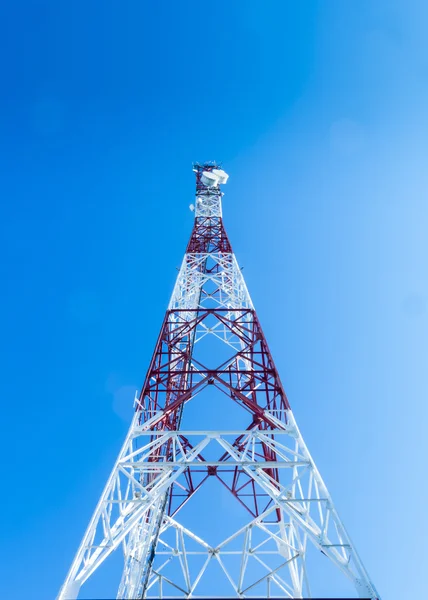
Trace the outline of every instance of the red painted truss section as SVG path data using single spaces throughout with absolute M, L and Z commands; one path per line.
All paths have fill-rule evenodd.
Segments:
M 254 422 L 272 426 L 264 411 L 269 410 L 277 419 L 282 419 L 283 411 L 289 407 L 288 402 L 254 309 L 233 309 L 233 313 L 228 309 L 200 309 L 193 310 L 178 309 L 167 312 L 140 398 L 139 408 L 144 409 L 149 418 L 159 411 L 164 411 L 157 424 L 164 429 L 177 430 L 179 411 L 188 400 L 207 385 L 213 385 L 228 395 L 250 413 Z M 233 354 L 225 363 L 216 366 L 206 365 L 192 357 L 192 347 L 195 330 L 209 317 L 220 322 L 242 342 L 242 347 Z M 189 313 L 194 315 L 189 321 Z
M 186 252 L 189 253 L 215 253 L 219 252 L 226 253 L 231 253 L 232 249 L 221 218 L 219 217 L 196 217 L 194 227 L 192 233 Z
M 243 408 L 249 415 L 248 429 L 258 428 L 262 430 L 268 430 L 276 427 L 270 415 L 284 422 L 284 410 L 290 407 L 255 311 L 248 308 L 230 310 L 222 308 L 198 309 L 193 311 L 185 310 L 172 310 L 167 312 L 139 401 L 138 409 L 142 411 L 141 418 L 147 420 L 159 415 L 150 425 L 153 431 L 179 430 L 182 411 L 188 401 L 207 386 L 214 386 Z M 269 498 L 256 489 L 253 481 L 241 468 L 233 467 L 227 470 L 228 455 L 224 454 L 217 460 L 225 462 L 225 468 L 205 467 L 188 469 L 185 473 L 185 484 L 174 484 L 169 499 L 169 511 L 172 515 L 200 486 L 210 476 L 216 476 L 254 516 L 258 515 L 270 505 Z M 231 356 L 221 364 L 215 365 L 204 364 L 193 356 L 193 342 L 196 331 L 209 319 L 211 327 L 217 320 L 240 342 L 240 348 L 235 351 L 231 348 Z M 274 461 L 276 455 L 267 445 L 261 444 L 256 459 Z M 169 460 L 171 449 L 169 443 L 159 448 L 154 460 Z M 268 474 L 278 481 L 277 469 L 267 469 Z M 192 448 L 190 443 L 183 435 L 180 442 L 187 448 Z M 235 440 L 235 447 L 240 448 L 242 435 Z

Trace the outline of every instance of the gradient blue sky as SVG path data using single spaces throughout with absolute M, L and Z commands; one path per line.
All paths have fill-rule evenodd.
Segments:
M 1 81 L 0 110 L 1 257 L 1 293 L 2 502 L 1 596 L 9 600 L 53 598 L 61 584 L 122 441 L 131 415 L 134 390 L 141 386 L 193 220 L 188 208 L 194 189 L 191 161 L 219 159 L 230 174 L 224 202 L 225 222 L 301 430 L 366 565 L 384 599 L 423 597 L 426 586 L 422 573 L 427 563 L 427 473 L 428 255 L 427 163 L 428 143 L 428 4 L 409 0 L 237 1 L 157 3 L 139 0 L 71 2 L 17 0 L 0 8 Z

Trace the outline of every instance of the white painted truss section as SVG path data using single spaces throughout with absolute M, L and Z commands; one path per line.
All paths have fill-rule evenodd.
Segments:
M 174 288 L 168 308 L 169 310 L 180 309 L 194 310 L 199 307 L 204 308 L 211 306 L 215 308 L 226 308 L 230 309 L 237 308 L 254 308 L 240 268 L 233 253 L 204 253 L 196 254 L 190 253 L 185 255 Z M 211 286 L 211 293 L 201 294 L 202 288 L 207 288 Z M 213 272 L 207 273 L 205 269 L 208 260 Z M 219 269 L 213 269 L 215 265 Z
M 171 321 L 175 318 L 177 322 L 190 321 L 196 317 L 194 311 L 213 308 L 218 309 L 227 309 L 226 318 L 230 319 L 237 316 L 233 309 L 254 308 L 252 301 L 241 270 L 233 253 L 187 253 L 184 258 L 178 275 L 168 308 L 171 311 L 187 311 L 171 317 Z M 230 329 L 219 321 L 209 323 L 204 321 L 198 324 L 195 332 L 194 343 L 198 342 L 208 335 L 212 335 L 235 349 L 242 348 L 242 342 L 231 333 Z M 211 267 L 207 273 L 207 263 Z M 249 366 L 241 361 L 244 366 Z
M 197 597 L 198 584 L 212 559 L 218 561 L 231 585 L 231 591 L 239 597 L 250 597 L 269 590 L 272 596 L 288 598 L 312 597 L 304 558 L 308 544 L 312 544 L 334 563 L 353 583 L 361 597 L 374 599 L 378 596 L 336 511 L 334 505 L 298 430 L 291 411 L 287 411 L 287 426 L 277 419 L 277 429 L 263 431 L 256 428 L 250 431 L 207 432 L 181 431 L 158 432 L 155 436 L 148 423 L 141 427 L 135 419 L 59 596 L 59 600 L 74 599 L 83 583 L 119 545 L 123 544 L 126 561 L 143 563 L 152 547 L 153 520 L 158 516 L 162 523 L 156 554 L 156 560 L 166 558 L 160 565 L 153 565 L 148 576 L 146 596 L 155 593 L 155 597 L 162 597 L 162 590 L 167 584 L 184 597 Z M 215 548 L 162 512 L 165 494 L 173 483 L 178 481 L 188 467 L 214 467 L 219 471 L 239 466 L 273 501 L 268 510 Z M 193 537 L 206 557 L 205 567 L 192 581 L 188 572 L 188 565 L 194 554 L 185 552 L 184 536 Z M 125 569 L 118 598 L 139 598 L 143 592 L 141 581 L 128 579 L 132 569 Z M 243 543 L 229 551 L 240 554 L 241 565 L 239 573 L 229 571 L 222 558 L 238 537 Z M 203 451 L 214 445 L 227 454 L 226 461 L 205 461 L 200 458 Z M 154 459 L 157 449 L 167 442 L 172 445 L 172 460 L 164 463 Z M 178 560 L 182 571 L 178 580 L 167 574 L 171 561 L 169 555 Z M 250 559 L 258 561 L 266 571 L 264 575 L 251 580 Z M 261 460 L 259 449 L 262 444 L 272 449 L 276 456 L 276 462 Z M 176 547 L 167 544 L 166 531 L 172 528 L 177 534 Z M 277 510 L 281 512 L 281 520 L 275 524 L 269 523 L 268 515 Z M 274 553 L 281 559 L 273 569 L 265 560 Z M 257 538 L 255 549 L 251 538 L 255 530 L 263 532 L 266 539 Z M 279 481 L 270 476 L 267 471 L 272 468 L 280 469 Z M 239 449 L 233 443 L 237 434 L 244 437 Z M 183 435 L 192 443 L 192 448 L 186 448 L 181 441 Z M 132 556 L 128 550 L 130 546 L 134 549 Z
M 307 579 L 297 538 L 290 524 L 265 522 L 279 507 L 274 506 L 252 521 L 219 544 L 212 546 L 170 517 L 166 517 L 163 524 L 156 554 L 159 564 L 153 567 L 147 588 L 146 598 L 164 598 L 166 589 L 175 589 L 177 594 L 187 597 L 199 598 L 198 587 L 213 562 L 218 564 L 229 586 L 229 593 L 237 597 L 273 597 L 296 598 L 296 590 L 301 590 L 303 581 Z M 239 558 L 239 569 L 234 568 L 228 564 L 231 558 Z M 276 565 L 273 569 L 268 563 L 276 560 Z M 179 564 L 170 574 L 171 566 L 175 566 L 174 562 Z M 194 567 L 195 559 L 201 559 L 200 563 Z
M 222 205 L 221 200 L 222 194 L 219 189 L 212 189 L 206 191 L 202 194 L 196 196 L 195 217 L 222 217 Z

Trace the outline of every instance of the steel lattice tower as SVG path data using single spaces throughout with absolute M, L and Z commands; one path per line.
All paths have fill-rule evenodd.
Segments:
M 129 431 L 57 600 L 76 599 L 81 586 L 113 551 L 123 546 L 124 566 L 117 599 L 178 597 L 195 599 L 211 564 L 216 562 L 227 584 L 229 598 L 272 597 L 294 598 L 311 597 L 311 574 L 307 558 L 309 548 L 315 549 L 320 560 L 330 562 L 352 582 L 360 598 L 379 599 L 378 595 L 334 506 L 333 502 L 298 429 L 241 272 L 223 224 L 220 186 L 226 182 L 227 176 L 216 164 L 195 165 L 196 184 L 195 222 L 141 393 L 136 399 L 136 409 Z M 215 547 L 179 522 L 180 512 L 192 502 L 198 503 L 198 489 L 213 479 L 232 494 L 247 516 L 247 523 Z M 187 404 L 197 405 L 207 393 L 213 398 L 224 393 L 245 418 L 245 426 L 232 431 L 185 430 L 182 426 Z M 219 592 L 211 582 L 208 597 L 219 597 Z M 211 520 L 222 519 L 222 509 L 219 505 L 218 514 L 206 515 Z M 199 562 L 196 570 L 191 563 L 197 558 Z

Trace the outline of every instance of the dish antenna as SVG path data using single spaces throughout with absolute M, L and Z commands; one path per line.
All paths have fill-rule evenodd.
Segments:
M 218 183 L 221 184 L 225 184 L 227 181 L 229 176 L 224 170 L 220 169 L 213 169 L 211 173 L 215 175 L 218 179 Z
M 214 169 L 211 171 L 203 171 L 201 178 L 203 184 L 208 187 L 216 187 L 221 184 L 225 184 L 227 182 L 228 176 L 223 170 L 219 169 Z

